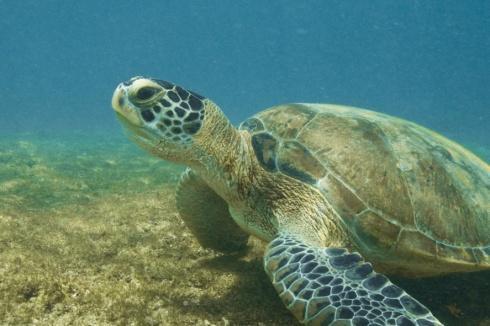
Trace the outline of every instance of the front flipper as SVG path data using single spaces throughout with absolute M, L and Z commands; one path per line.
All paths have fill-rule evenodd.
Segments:
M 430 312 L 427 308 L 413 298 L 400 288 L 393 284 L 383 275 L 374 272 L 370 263 L 365 262 L 358 253 L 350 253 L 344 248 L 315 248 L 307 246 L 298 239 L 288 234 L 281 234 L 272 241 L 267 247 L 264 258 L 264 267 L 280 297 L 284 303 L 300 322 L 309 325 L 416 325 L 422 326 L 431 325 L 442 325 Z
M 186 225 L 204 248 L 209 248 L 227 253 L 237 252 L 246 248 L 249 236 L 235 223 L 229 212 L 227 203 L 217 194 L 199 177 L 188 168 L 182 175 L 177 190 L 177 208 Z

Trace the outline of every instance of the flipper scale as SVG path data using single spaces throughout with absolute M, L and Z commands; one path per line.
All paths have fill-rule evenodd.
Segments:
M 274 239 L 267 248 L 264 259 L 264 267 L 280 297 L 288 308 L 301 323 L 311 325 L 442 325 L 431 313 L 427 308 L 393 283 L 385 276 L 374 271 L 370 263 L 364 261 L 360 253 L 350 252 L 344 248 L 316 248 L 306 247 L 302 241 L 291 235 L 284 233 Z

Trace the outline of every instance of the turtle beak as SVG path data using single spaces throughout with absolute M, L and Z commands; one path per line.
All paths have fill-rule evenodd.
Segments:
M 128 99 L 128 88 L 131 84 L 125 83 L 119 84 L 114 92 L 112 99 L 112 106 L 116 113 L 126 120 L 132 124 L 136 126 L 141 126 L 143 125 L 138 115 L 136 108 L 132 105 Z

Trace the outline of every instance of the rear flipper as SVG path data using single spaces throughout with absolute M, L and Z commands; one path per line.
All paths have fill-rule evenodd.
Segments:
M 365 262 L 358 253 L 350 253 L 344 248 L 315 248 L 307 246 L 298 239 L 288 234 L 281 234 L 268 245 L 264 258 L 265 269 L 283 302 L 299 321 L 308 325 L 418 325 L 422 326 L 431 325 L 442 325 L 431 313 L 427 308 L 413 298 L 400 288 L 393 284 L 383 275 L 374 272 L 370 263 Z

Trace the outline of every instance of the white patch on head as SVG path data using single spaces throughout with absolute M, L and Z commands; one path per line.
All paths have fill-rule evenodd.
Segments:
M 138 110 L 132 103 L 128 101 L 128 92 L 126 87 L 121 84 L 120 83 L 114 92 L 112 100 L 112 105 L 113 109 L 128 120 L 128 121 L 137 126 L 142 126 L 142 122 L 141 117 L 139 117 Z

